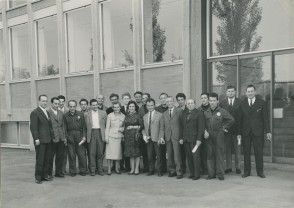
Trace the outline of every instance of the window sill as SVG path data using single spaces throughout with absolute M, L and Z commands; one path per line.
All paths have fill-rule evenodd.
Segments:
M 58 76 L 50 76 L 38 77 L 34 80 L 38 81 L 43 80 L 56 79 L 60 78 L 59 74 Z
M 181 65 L 183 64 L 183 60 L 176 60 L 178 61 L 170 62 L 166 62 L 152 63 L 143 65 L 142 68 L 143 69 L 155 68 L 167 66 L 180 65 Z
M 92 75 L 95 73 L 92 71 L 82 71 L 80 72 L 69 73 L 64 76 L 66 77 L 70 77 L 83 76 Z
M 18 83 L 31 82 L 31 78 L 27 79 L 15 80 L 11 80 L 9 83 L 11 84 L 16 83 Z
M 101 74 L 106 73 L 119 72 L 130 71 L 134 70 L 134 67 L 132 66 L 130 67 L 124 68 L 126 67 L 119 68 L 105 69 L 104 70 L 99 72 Z

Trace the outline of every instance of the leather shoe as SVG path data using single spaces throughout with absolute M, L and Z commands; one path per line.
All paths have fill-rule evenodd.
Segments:
M 83 172 L 82 172 L 80 173 L 79 174 L 79 175 L 84 176 L 88 175 L 87 174 Z
M 53 178 L 48 176 L 47 178 L 42 178 L 43 181 L 52 181 L 53 179 Z
M 149 173 L 148 171 L 147 176 L 150 176 L 154 174 L 154 172 L 152 171 L 150 172 Z
M 265 178 L 265 175 L 263 173 L 259 173 L 258 176 L 261 178 Z
M 176 173 L 175 172 L 173 173 L 170 172 L 168 175 L 168 177 L 172 177 L 176 176 Z
M 242 178 L 246 178 L 247 177 L 251 175 L 247 173 L 246 174 L 245 172 L 242 176 Z
M 223 175 L 219 175 L 218 178 L 220 180 L 224 180 L 225 179 Z
M 239 174 L 241 174 L 241 170 L 240 169 L 236 169 L 236 173 Z
M 225 174 L 227 174 L 233 171 L 231 170 L 233 169 L 226 169 L 225 172 Z
M 193 179 L 194 177 L 195 176 L 191 175 L 187 178 Z
M 95 172 L 91 172 L 90 176 L 91 174 L 91 176 L 95 176 Z
M 121 171 L 115 171 L 116 174 L 121 174 Z
M 101 172 L 96 173 L 101 176 L 104 176 L 104 174 L 105 173 Z
M 70 175 L 71 177 L 75 177 L 76 175 L 76 173 L 71 173 Z
M 206 179 L 206 180 L 215 179 L 216 177 L 217 176 L 212 176 L 208 175 Z
M 34 181 L 38 184 L 42 184 L 42 181 L 38 179 L 37 179 Z
M 162 172 L 158 172 L 158 176 L 160 177 L 164 175 L 163 174 Z
M 196 180 L 200 179 L 200 177 L 193 177 L 192 180 Z
M 55 177 L 63 178 L 66 177 L 62 174 L 55 174 Z
M 180 179 L 184 178 L 183 177 L 182 175 L 179 175 L 175 178 Z

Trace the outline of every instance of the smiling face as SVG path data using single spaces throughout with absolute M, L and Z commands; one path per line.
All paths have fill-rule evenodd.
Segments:
M 205 94 L 201 96 L 201 101 L 202 105 L 206 106 L 207 105 L 209 104 L 208 98 L 209 97 Z
M 117 103 L 113 105 L 113 109 L 115 113 L 119 113 L 121 108 L 119 104 Z
M 47 106 L 48 98 L 45 96 L 41 96 L 39 101 L 39 105 L 43 108 L 45 109 Z
M 142 102 L 145 104 L 148 98 L 148 96 L 147 95 L 143 95 L 142 98 Z
M 256 93 L 255 89 L 253 88 L 255 87 L 248 87 L 246 91 L 246 94 L 249 99 L 253 99 L 255 97 Z
M 98 94 L 97 99 L 99 105 L 103 105 L 104 101 L 104 96 L 103 95 L 99 95 Z
M 130 97 L 127 95 L 125 95 L 122 99 L 123 104 L 126 105 L 127 105 L 130 100 Z
M 234 88 L 229 88 L 231 89 L 227 89 L 226 93 L 228 98 L 234 98 L 236 94 L 236 92 Z
M 185 99 L 182 97 L 178 97 L 177 100 L 179 107 L 183 107 L 185 104 Z
M 155 106 L 154 102 L 152 101 L 148 102 L 147 103 L 147 108 L 149 112 L 152 112 L 154 110 Z
M 195 106 L 195 101 L 192 99 L 188 99 L 187 102 L 187 107 L 189 111 L 191 111 L 195 109 L 196 105 Z
M 63 108 L 65 104 L 65 100 L 63 99 L 58 99 L 60 100 L 59 107 L 62 108 Z
M 209 103 L 211 108 L 214 109 L 217 107 L 218 103 L 218 99 L 215 97 L 209 97 Z
M 54 99 L 54 100 L 52 104 L 52 108 L 55 110 L 57 110 L 59 106 L 60 101 L 58 99 Z
M 169 109 L 173 108 L 174 106 L 174 101 L 172 97 L 168 97 L 166 100 L 166 103 Z
M 93 111 L 95 111 L 95 113 L 98 109 L 98 102 L 94 101 L 96 102 L 92 102 L 91 106 Z
M 163 105 L 167 104 L 167 95 L 166 94 L 162 94 L 159 98 L 162 105 Z
M 119 100 L 117 96 L 114 96 L 110 98 L 110 100 L 112 104 L 113 105 L 117 103 L 118 103 Z
M 142 103 L 142 95 L 140 94 L 135 94 L 135 97 L 134 95 L 136 103 Z
M 69 102 L 68 106 L 69 104 L 69 110 L 72 114 L 73 113 L 76 111 L 76 103 L 72 101 L 70 102 Z
M 86 111 L 88 106 L 86 101 L 81 101 L 80 103 L 80 107 L 82 111 Z
M 135 106 L 132 102 L 128 107 L 129 108 L 129 112 L 132 113 L 136 112 L 135 111 Z

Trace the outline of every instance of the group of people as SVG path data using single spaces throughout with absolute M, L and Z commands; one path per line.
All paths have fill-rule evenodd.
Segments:
M 236 174 L 241 174 L 240 162 L 241 158 L 241 149 L 243 145 L 244 163 L 244 171 L 242 177 L 245 178 L 251 175 L 251 146 L 253 142 L 257 175 L 264 179 L 263 166 L 263 145 L 265 132 L 267 139 L 271 140 L 271 134 L 269 128 L 268 114 L 265 102 L 256 96 L 255 86 L 249 85 L 246 89 L 246 99 L 240 101 L 236 96 L 236 87 L 228 86 L 226 91 L 227 97 L 220 102 L 216 93 L 202 93 L 200 98 L 202 104 L 197 109 L 195 100 L 186 98 L 185 93 L 178 93 L 175 98 L 165 93 L 159 95 L 160 105 L 156 106 L 155 100 L 149 94 L 138 91 L 134 93 L 133 101 L 129 92 L 121 95 L 122 105 L 119 101 L 119 95 L 112 93 L 109 98 L 112 105 L 107 108 L 104 104 L 104 95 L 98 95 L 96 99 L 87 100 L 83 98 L 79 102 L 79 108 L 76 100 L 69 100 L 65 106 L 66 101 L 63 95 L 51 98 L 51 107 L 47 108 L 48 97 L 44 95 L 39 95 L 39 106 L 30 114 L 30 128 L 34 142 L 36 152 L 35 183 L 40 184 L 44 181 L 53 181 L 53 164 L 55 164 L 55 177 L 64 178 L 66 173 L 67 160 L 69 164 L 68 174 L 73 177 L 79 173 L 82 177 L 88 174 L 92 176 L 99 175 L 104 176 L 103 159 L 107 159 L 107 174 L 111 175 L 113 171 L 118 174 L 125 170 L 130 175 L 137 175 L 144 171 L 149 176 L 154 175 L 156 171 L 159 177 L 168 172 L 168 177 L 182 178 L 186 171 L 186 163 L 189 170 L 189 179 L 198 180 L 203 175 L 208 175 L 206 179 L 215 179 L 224 180 L 224 175 L 232 172 L 232 155 L 234 154 Z M 140 171 L 140 161 L 142 157 L 143 167 Z M 76 156 L 78 160 L 78 172 L 76 165 Z

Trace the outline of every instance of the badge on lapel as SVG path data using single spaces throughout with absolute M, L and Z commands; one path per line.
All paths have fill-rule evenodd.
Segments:
M 76 117 L 79 119 L 80 119 L 80 116 Z
M 218 117 L 222 115 L 220 114 L 222 113 L 218 112 L 216 114 Z

